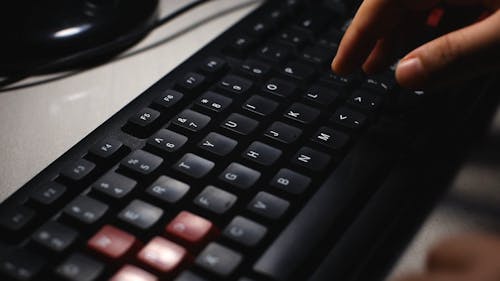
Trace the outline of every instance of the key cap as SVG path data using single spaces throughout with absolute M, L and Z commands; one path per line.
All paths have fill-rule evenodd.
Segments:
M 302 82 L 309 81 L 314 76 L 315 72 L 314 68 L 311 67 L 299 62 L 290 62 L 280 69 L 280 73 L 285 76 L 294 79 L 298 80 Z
M 200 207 L 208 210 L 217 214 L 222 214 L 226 212 L 236 203 L 237 197 L 232 194 L 217 188 L 213 186 L 207 186 L 194 200 L 194 204 Z
M 267 76 L 272 68 L 269 65 L 259 61 L 253 60 L 247 60 L 243 63 L 242 63 L 239 69 L 241 73 L 245 74 L 252 77 L 259 79 Z
M 285 111 L 284 116 L 290 119 L 306 125 L 314 123 L 318 118 L 320 115 L 320 111 L 312 107 L 299 103 L 294 103 Z
M 304 15 L 298 19 L 297 23 L 297 27 L 312 33 L 317 33 L 324 29 L 328 23 L 331 17 L 332 16 L 323 11 L 315 11 Z
M 179 81 L 177 85 L 182 89 L 186 90 L 188 92 L 193 92 L 195 93 L 200 91 L 204 88 L 206 81 L 206 77 L 202 75 L 197 73 L 192 72 L 187 74 Z
M 332 72 L 328 72 L 328 73 L 324 75 L 319 79 L 322 81 L 334 87 L 341 88 L 339 89 L 344 89 L 348 88 L 357 83 L 357 79 L 354 75 L 348 76 L 341 76 L 336 74 Z
M 238 144 L 235 140 L 222 135 L 217 133 L 211 132 L 198 144 L 200 148 L 210 152 L 218 156 L 225 156 L 232 152 Z
M 103 263 L 97 261 L 85 255 L 79 253 L 75 253 L 70 256 L 54 270 L 57 276 L 64 280 L 71 281 L 93 281 L 97 280 L 101 276 L 104 271 L 105 267 Z
M 255 120 L 247 117 L 243 115 L 237 113 L 233 113 L 223 122 L 221 126 L 231 131 L 240 135 L 245 135 L 243 136 L 249 135 L 258 127 L 259 123 Z
M 345 148 L 349 141 L 349 136 L 346 134 L 328 127 L 321 127 L 313 136 L 311 140 L 319 144 L 331 149 L 337 150 L 341 150 Z
M 110 281 L 159 281 L 159 279 L 154 275 L 142 269 L 135 266 L 129 265 L 125 265 L 116 273 L 111 277 Z
M 138 183 L 134 180 L 119 174 L 113 172 L 109 172 L 102 177 L 92 185 L 93 190 L 105 195 L 109 198 L 115 199 L 116 200 L 121 199 L 125 197 L 133 191 L 137 184 Z
M 248 210 L 262 217 L 273 220 L 277 220 L 283 216 L 289 207 L 290 203 L 280 198 L 265 192 L 259 192 L 247 206 Z
M 93 224 L 100 220 L 108 210 L 109 206 L 94 199 L 90 198 L 86 196 L 81 195 L 76 198 L 64 208 L 64 214 L 70 218 L 79 222 L 80 223 L 87 225 Z
M 261 165 L 268 166 L 272 165 L 281 157 L 282 151 L 266 144 L 256 141 L 251 144 L 243 153 L 243 157 Z
M 107 139 L 100 141 L 93 145 L 89 151 L 92 154 L 102 159 L 111 159 L 119 155 L 121 151 L 123 151 L 125 147 L 121 141 L 111 138 L 107 138 Z
M 231 104 L 232 103 L 232 99 L 226 97 L 211 91 L 207 91 L 209 92 L 204 93 L 196 102 L 197 105 L 203 108 L 216 112 L 221 112 L 228 108 Z
M 160 112 L 155 110 L 148 107 L 141 110 L 130 118 L 128 121 L 131 126 L 132 126 L 133 134 L 136 135 L 142 136 L 146 134 L 153 129 L 156 125 L 160 117 Z
M 32 240 L 37 244 L 53 252 L 61 253 L 69 248 L 76 240 L 78 235 L 77 231 L 73 229 L 63 225 L 57 222 L 49 221 L 39 228 L 32 236 Z
M 123 260 L 132 254 L 132 253 L 138 245 L 138 240 L 132 235 L 113 226 L 109 225 L 105 225 L 93 236 L 89 240 L 87 243 L 87 247 L 92 251 L 98 254 L 111 261 L 116 262 L 119 260 Z
M 295 195 L 302 194 L 310 186 L 311 182 L 310 178 L 298 173 L 288 169 L 283 168 L 274 176 L 270 183 L 270 187 L 271 186 L 284 191 L 291 194 L 297 194 Z
M 54 182 L 50 182 L 40 186 L 34 189 L 30 196 L 30 200 L 34 202 L 39 205 L 45 206 L 49 206 L 56 203 L 66 192 L 66 187 L 58 183 Z
M 227 67 L 227 62 L 224 60 L 218 57 L 209 57 L 203 61 L 200 68 L 202 72 L 212 77 L 222 74 Z
M 204 249 L 196 259 L 195 262 L 196 265 L 210 272 L 222 277 L 227 277 L 231 275 L 236 269 L 242 261 L 243 257 L 238 253 L 223 246 L 216 243 L 211 243 Z
M 219 175 L 219 179 L 231 185 L 241 189 L 247 189 L 251 187 L 260 179 L 261 173 L 257 171 L 237 163 L 232 163 Z
M 164 238 L 160 237 L 155 237 L 138 253 L 137 257 L 140 262 L 145 265 L 149 267 L 162 274 L 171 274 L 180 268 L 185 261 L 188 254 L 186 250 L 182 247 Z
M 140 200 L 134 200 L 118 214 L 118 218 L 124 222 L 129 224 L 139 229 L 144 230 L 151 228 L 155 224 L 156 224 L 163 214 L 163 210 L 155 206 Z
M 10 232 L 15 232 L 20 231 L 29 226 L 30 222 L 32 222 L 35 218 L 35 213 L 32 209 L 22 206 L 17 206 L 14 208 L 10 208 L 6 210 L 2 210 L 0 213 L 0 227 Z
M 94 170 L 96 166 L 95 164 L 85 159 L 80 159 L 75 162 L 65 166 L 66 167 L 61 170 L 61 175 L 66 178 L 73 181 L 80 181 L 87 177 Z
M 386 94 L 391 91 L 392 91 L 396 84 L 395 78 L 395 74 L 391 72 L 387 73 L 385 73 L 367 78 L 365 80 L 361 86 L 362 88 L 374 91 L 380 94 Z
M 246 93 L 252 88 L 253 84 L 250 80 L 234 75 L 228 75 L 223 78 L 223 80 L 222 78 L 218 84 L 218 88 L 230 94 L 233 94 L 242 95 Z
M 213 239 L 217 232 L 217 231 L 213 223 L 206 219 L 186 211 L 182 211 L 166 226 L 165 231 L 171 237 L 182 242 L 187 247 L 195 250 L 206 244 L 209 241 Z
M 170 130 L 166 129 L 162 129 L 156 133 L 148 140 L 147 144 L 155 149 L 161 153 L 165 154 L 166 153 L 172 153 L 176 152 L 180 149 L 187 143 L 188 139 L 186 136 L 180 134 Z
M 190 188 L 187 184 L 167 176 L 160 176 L 157 180 L 146 189 L 147 193 L 155 198 L 168 203 L 177 203 L 186 195 Z
M 180 127 L 188 130 L 192 132 L 198 132 L 204 129 L 212 119 L 208 116 L 189 109 L 183 111 L 172 120 L 172 123 Z
M 256 43 L 254 39 L 247 36 L 241 35 L 243 36 L 238 36 L 230 42 L 229 46 L 226 48 L 227 52 L 238 57 L 245 57 L 249 52 L 255 45 L 255 43 Z
M 372 112 L 376 110 L 381 106 L 382 100 L 380 96 L 370 93 L 364 90 L 357 90 L 351 95 L 347 101 L 347 103 L 353 106 L 362 110 L 364 110 Z
M 314 104 L 318 106 L 327 107 L 331 106 L 334 102 L 336 102 L 340 95 L 338 91 L 336 90 L 330 89 L 316 85 L 313 85 L 304 93 L 303 98 L 314 103 Z
M 256 38 L 261 38 L 265 36 L 271 32 L 273 28 L 272 29 L 272 24 L 267 22 L 268 21 L 259 21 L 253 24 L 252 24 L 248 31 L 249 31 L 249 34 Z
M 336 49 L 333 50 L 318 46 L 311 46 L 313 47 L 308 47 L 304 49 L 302 53 L 300 55 L 300 59 L 304 60 L 304 61 L 308 62 L 321 66 L 327 65 L 331 63 L 335 55 L 336 51 Z
M 152 102 L 161 110 L 164 111 L 174 106 L 183 99 L 184 95 L 181 93 L 177 91 L 171 89 L 167 90 Z
M 343 36 L 342 32 L 339 31 L 334 29 L 335 30 L 331 30 L 325 34 L 323 34 L 320 38 L 318 42 L 320 46 L 331 50 L 336 51 Z
M 188 271 L 185 271 L 179 275 L 174 281 L 207 281 L 207 279 L 202 278 L 199 276 L 193 273 Z
M 353 130 L 357 130 L 363 127 L 366 122 L 366 116 L 356 111 L 350 109 L 346 107 L 341 107 L 336 111 L 332 117 L 331 116 L 330 122 L 333 122 L 345 128 Z
M 302 133 L 302 130 L 284 123 L 282 122 L 274 122 L 269 128 L 265 130 L 264 135 L 274 140 L 281 142 L 285 144 L 290 144 L 298 140 Z
M 331 157 L 323 153 L 308 147 L 303 147 L 296 153 L 292 159 L 292 163 L 301 167 L 303 167 L 309 170 L 318 172 L 323 170 L 327 167 L 331 160 Z
M 250 97 L 242 106 L 244 109 L 261 116 L 265 117 L 270 115 L 275 112 L 279 105 L 278 103 L 270 99 L 265 98 L 261 96 L 253 95 L 255 96 Z
M 300 30 L 296 29 L 286 29 L 285 31 L 279 32 L 277 36 L 277 40 L 281 43 L 289 45 L 295 48 L 300 48 L 306 44 L 308 42 L 309 36 L 308 34 Z
M 263 226 L 241 216 L 236 216 L 230 223 L 223 231 L 223 235 L 227 238 L 242 245 L 250 247 L 256 246 L 264 237 L 267 233 L 267 229 Z
M 35 280 L 36 276 L 39 274 L 46 263 L 46 260 L 42 257 L 28 251 L 24 249 L 17 249 L 6 255 L 0 260 L 0 272 L 16 280 L 20 280 L 24 281 L 31 280 Z
M 214 167 L 215 163 L 190 153 L 186 153 L 174 166 L 174 169 L 191 177 L 198 179 L 205 177 Z
M 285 97 L 286 98 L 290 97 L 295 94 L 297 88 L 296 85 L 290 82 L 281 79 L 273 78 L 264 84 L 264 85 L 262 89 L 263 92 L 281 97 Z
M 141 150 L 136 150 L 130 154 L 125 158 L 121 162 L 121 166 L 132 172 L 136 173 L 140 175 L 148 175 L 152 173 L 162 164 L 163 160 L 162 158 L 145 151 Z
M 283 62 L 284 61 L 289 57 L 291 52 L 289 48 L 280 45 L 270 44 L 271 45 L 266 45 L 259 49 L 258 52 L 259 57 L 265 60 L 271 61 L 277 63 Z

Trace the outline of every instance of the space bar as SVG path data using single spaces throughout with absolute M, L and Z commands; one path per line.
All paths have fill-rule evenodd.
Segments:
M 302 265 L 306 262 L 321 241 L 325 239 L 331 227 L 335 225 L 338 217 L 342 214 L 357 195 L 361 194 L 375 182 L 388 170 L 393 159 L 387 151 L 382 151 L 372 145 L 361 144 L 355 147 L 336 169 L 334 173 L 322 184 L 318 190 L 305 206 L 270 246 L 254 265 L 253 270 L 274 280 L 291 280 L 290 276 Z

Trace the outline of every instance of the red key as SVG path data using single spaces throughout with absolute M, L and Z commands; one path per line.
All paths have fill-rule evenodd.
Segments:
M 166 232 L 175 239 L 185 243 L 188 247 L 195 248 L 199 248 L 209 241 L 217 232 L 215 227 L 213 223 L 201 217 L 186 211 L 181 211 L 166 227 Z
M 150 273 L 139 268 L 131 265 L 126 265 L 120 269 L 109 281 L 158 281 L 159 279 L 155 276 Z
M 110 225 L 106 225 L 88 241 L 87 246 L 91 249 L 107 258 L 112 259 L 122 259 L 129 255 L 133 251 L 137 248 L 138 244 L 138 240 L 132 235 Z
M 138 257 L 139 261 L 157 271 L 161 273 L 171 273 L 177 270 L 181 265 L 187 257 L 187 251 L 182 247 L 170 241 L 160 237 L 155 237 L 139 252 Z

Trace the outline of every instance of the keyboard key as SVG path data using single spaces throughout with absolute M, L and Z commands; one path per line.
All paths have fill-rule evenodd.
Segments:
M 76 198 L 70 203 L 65 207 L 64 212 L 65 215 L 81 223 L 88 225 L 93 224 L 100 220 L 109 209 L 108 205 L 94 199 L 81 195 Z
M 325 34 L 322 35 L 319 40 L 318 43 L 320 46 L 331 50 L 336 52 L 339 46 L 339 44 L 343 36 L 342 32 L 341 32 L 337 30 L 331 30 Z
M 79 253 L 75 253 L 70 256 L 61 264 L 56 268 L 55 272 L 58 277 L 64 280 L 71 281 L 94 281 L 98 279 L 104 271 L 105 267 L 103 263 L 97 261 L 85 255 Z
M 243 153 L 243 157 L 264 166 L 270 166 L 274 164 L 278 160 L 282 154 L 282 151 L 266 144 L 256 141 L 251 144 Z
M 260 96 L 255 95 L 251 97 L 242 105 L 244 109 L 254 113 L 261 116 L 268 116 L 272 114 L 278 108 L 279 104 L 276 102 L 270 99 L 265 98 Z
M 269 128 L 265 130 L 264 135 L 274 140 L 276 140 L 285 144 L 290 144 L 298 140 L 302 133 L 302 130 L 284 123 L 282 122 L 274 122 Z
M 295 48 L 300 48 L 305 44 L 307 43 L 309 39 L 309 35 L 306 33 L 300 30 L 296 29 L 286 29 L 285 31 L 279 32 L 277 36 L 277 40 L 281 43 L 289 45 Z
M 248 210 L 258 215 L 268 219 L 276 220 L 282 217 L 289 207 L 290 203 L 280 198 L 265 192 L 259 192 L 247 206 Z
M 32 222 L 35 218 L 35 213 L 32 209 L 22 206 L 17 206 L 14 208 L 10 208 L 6 210 L 2 210 L 0 213 L 0 227 L 4 229 L 12 232 L 16 232 L 21 230 L 24 228 L 28 227 L 30 222 Z
M 134 130 L 139 130 L 143 132 L 151 129 L 159 119 L 160 115 L 160 112 L 150 108 L 144 108 L 136 114 L 132 116 L 129 120 L 129 123 L 135 127 Z
M 207 186 L 194 200 L 195 204 L 200 207 L 208 210 L 217 214 L 222 214 L 226 212 L 236 203 L 237 197 L 232 194 L 225 191 L 217 188 L 213 186 Z
M 318 172 L 324 170 L 331 161 L 331 157 L 324 153 L 315 150 L 308 147 L 303 147 L 296 153 L 292 159 L 292 163 L 299 166 L 303 167 L 309 170 Z
M 261 173 L 257 171 L 237 163 L 232 163 L 220 174 L 219 179 L 231 185 L 241 189 L 247 189 L 251 187 L 260 179 Z
M 358 112 L 345 107 L 342 107 L 337 110 L 331 118 L 330 121 L 343 127 L 348 129 L 355 130 L 359 129 L 365 125 L 367 117 L 361 113 Z
M 335 50 L 327 49 L 323 47 L 315 46 L 311 47 L 308 47 L 304 49 L 300 56 L 300 59 L 318 65 L 322 66 L 327 65 L 332 62 L 333 59 L 336 52 L 336 48 Z
M 244 36 L 239 36 L 232 40 L 227 48 L 227 52 L 231 54 L 239 57 L 243 57 L 246 56 L 256 43 L 254 39 L 243 35 Z
M 293 96 L 297 89 L 297 86 L 292 83 L 281 79 L 273 78 L 264 84 L 264 85 L 262 89 L 263 92 L 281 97 L 288 97 Z
M 174 165 L 174 169 L 189 176 L 194 178 L 199 179 L 205 176 L 214 168 L 215 164 L 214 162 L 205 159 L 191 153 L 187 153 Z
M 46 263 L 46 260 L 42 257 L 28 251 L 24 249 L 17 249 L 6 255 L 0 260 L 0 272 L 16 280 L 35 280 L 36 276 L 39 274 Z
M 241 65 L 239 69 L 241 73 L 242 73 L 255 78 L 261 78 L 266 77 L 269 73 L 271 69 L 269 65 L 259 61 L 253 60 L 248 60 L 241 64 Z
M 38 187 L 34 189 L 30 196 L 30 200 L 40 205 L 44 206 L 48 206 L 53 204 L 63 196 L 66 192 L 66 187 L 58 183 L 54 182 L 51 182 L 44 185 Z
M 75 162 L 71 164 L 64 166 L 66 167 L 61 170 L 61 175 L 66 178 L 73 181 L 78 181 L 82 180 L 88 176 L 96 167 L 97 166 L 93 163 L 85 159 L 80 159 Z
M 187 74 L 178 82 L 178 86 L 183 89 L 188 91 L 189 92 L 198 92 L 205 87 L 206 77 L 202 75 L 197 73 L 192 72 Z
M 302 29 L 309 31 L 313 33 L 317 33 L 325 28 L 329 21 L 331 17 L 332 16 L 328 14 L 324 11 L 316 11 L 312 12 L 307 14 L 309 15 L 305 15 L 298 19 L 296 26 Z
M 142 230 L 150 229 L 160 219 L 163 214 L 163 210 L 155 206 L 140 200 L 134 200 L 118 214 L 118 218 L 124 222 Z
M 285 111 L 284 116 L 288 118 L 296 121 L 303 124 L 310 124 L 316 121 L 320 115 L 320 111 L 312 107 L 299 103 L 294 103 Z
M 211 243 L 202 251 L 195 261 L 196 265 L 212 273 L 222 277 L 227 277 L 231 275 L 236 269 L 242 261 L 243 257 L 238 253 L 216 243 Z
M 332 72 L 329 72 L 321 77 L 321 81 L 322 81 L 331 85 L 335 87 L 338 87 L 344 89 L 349 87 L 358 82 L 354 75 L 348 76 L 341 76 Z
M 233 113 L 223 122 L 221 126 L 231 131 L 241 135 L 248 135 L 250 134 L 258 127 L 259 123 L 255 120 L 247 117 L 243 115 L 237 113 Z
M 124 147 L 122 142 L 112 138 L 108 138 L 108 139 L 103 140 L 93 145 L 89 151 L 90 153 L 103 159 L 109 159 L 114 157 L 119 154 L 122 150 L 123 152 Z
M 171 89 L 167 90 L 152 102 L 162 110 L 164 110 L 168 109 L 172 107 L 182 100 L 184 96 L 183 94 L 177 91 Z
M 156 133 L 148 140 L 147 144 L 149 145 L 158 151 L 162 153 L 172 153 L 177 151 L 183 147 L 187 143 L 188 139 L 186 136 L 180 134 L 170 130 L 166 129 L 162 129 Z
M 188 254 L 186 250 L 182 247 L 166 239 L 159 237 L 155 237 L 138 253 L 137 257 L 140 262 L 145 265 L 149 267 L 162 274 L 171 274 L 180 268 L 186 259 Z
M 217 133 L 211 132 L 198 144 L 198 147 L 219 156 L 225 156 L 232 152 L 238 143 L 233 139 L 227 137 Z
M 111 198 L 115 199 L 119 199 L 123 198 L 132 192 L 138 183 L 134 180 L 119 174 L 113 172 L 109 172 L 102 177 L 92 185 L 93 190 L 94 190 Z
M 240 244 L 251 247 L 256 245 L 263 239 L 267 232 L 267 229 L 263 226 L 241 216 L 236 216 L 230 223 L 223 231 L 223 235 L 227 238 Z
M 326 127 L 321 127 L 314 135 L 311 140 L 326 147 L 331 149 L 338 150 L 345 148 L 349 141 L 349 136 L 346 134 L 334 129 Z
M 281 62 L 285 61 L 290 55 L 290 49 L 286 47 L 281 46 L 272 44 L 273 45 L 266 45 L 259 49 L 258 51 L 258 55 L 263 59 L 278 63 Z
M 121 166 L 132 172 L 142 175 L 148 175 L 155 171 L 163 162 L 162 158 L 148 152 L 141 150 L 136 150 L 130 154 L 125 158 L 121 162 Z
M 331 106 L 334 102 L 336 102 L 340 95 L 338 91 L 319 86 L 315 85 L 314 85 L 307 90 L 303 96 L 303 98 L 314 103 L 316 105 L 327 107 Z
M 182 182 L 167 176 L 160 176 L 155 182 L 146 189 L 147 193 L 155 198 L 168 203 L 176 203 L 182 199 L 186 195 L 190 188 L 190 186 Z
M 210 57 L 206 59 L 205 59 L 201 65 L 200 70 L 201 68 L 201 71 L 208 75 L 213 77 L 218 75 L 222 73 L 226 69 L 227 65 L 226 61 L 220 58 L 216 57 Z
M 314 68 L 311 67 L 299 62 L 291 62 L 289 63 L 288 63 L 280 69 L 280 73 L 288 77 L 298 80 L 302 82 L 308 81 L 314 76 L 315 72 Z
M 187 271 L 186 271 L 182 273 L 173 281 L 207 281 L 207 279 L 202 278 L 199 276 L 191 272 Z
M 205 244 L 215 236 L 216 230 L 214 224 L 206 219 L 186 211 L 182 211 L 166 226 L 165 230 L 168 235 L 174 238 L 181 241 L 189 248 L 194 249 L 198 249 Z
M 265 21 L 259 21 L 249 27 L 249 33 L 253 36 L 257 38 L 261 38 L 269 33 L 272 29 L 272 25 L 269 23 Z
M 78 235 L 77 231 L 73 229 L 63 225 L 57 222 L 49 221 L 37 230 L 32 236 L 32 240 L 39 245 L 53 252 L 61 253 L 70 247 L 76 240 Z
M 366 79 L 365 80 L 361 87 L 367 89 L 372 90 L 381 94 L 385 94 L 389 92 L 394 88 L 396 84 L 395 77 L 394 73 L 385 73 L 374 76 L 372 76 Z
M 231 94 L 236 94 L 241 95 L 246 93 L 252 88 L 253 84 L 250 80 L 234 75 L 227 75 L 218 83 L 218 87 L 222 90 Z
M 303 175 L 288 169 L 283 168 L 273 178 L 270 183 L 270 186 L 274 187 L 280 190 L 293 194 L 301 194 L 308 188 L 311 183 L 311 179 Z
M 132 253 L 136 249 L 134 249 L 138 244 L 138 240 L 134 236 L 115 227 L 108 225 L 104 225 L 87 243 L 87 247 L 92 251 L 108 259 L 115 261 L 122 260 Z
M 207 91 L 209 92 L 204 93 L 196 102 L 197 105 L 215 112 L 221 112 L 228 108 L 231 104 L 233 100 L 229 98 L 216 93 L 211 91 Z
M 206 127 L 211 120 L 209 116 L 199 113 L 189 109 L 182 112 L 173 119 L 172 123 L 180 127 L 188 130 L 194 132 L 200 131 Z
M 124 265 L 118 272 L 113 275 L 109 281 L 159 281 L 159 279 L 154 275 L 142 269 L 135 266 L 129 265 Z
M 382 102 L 382 98 L 379 96 L 368 92 L 364 90 L 357 90 L 351 95 L 347 101 L 347 103 L 355 107 L 359 108 L 363 110 L 372 111 L 374 111 L 379 108 Z

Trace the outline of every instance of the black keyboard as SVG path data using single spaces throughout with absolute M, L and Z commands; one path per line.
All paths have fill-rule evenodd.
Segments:
M 269 1 L 159 81 L 2 203 L 0 214 L 0 280 L 13 280 L 126 281 L 172 280 L 181 281 L 226 280 L 248 281 L 255 280 L 373 280 L 387 268 L 415 225 L 441 191 L 459 157 L 453 149 L 461 146 L 471 131 L 447 139 L 452 128 L 468 129 L 470 113 L 480 96 L 461 95 L 451 99 L 445 92 L 438 95 L 399 89 L 390 71 L 371 77 L 358 73 L 345 78 L 332 73 L 329 66 L 352 11 L 339 1 Z M 471 84 L 477 94 L 480 84 Z

